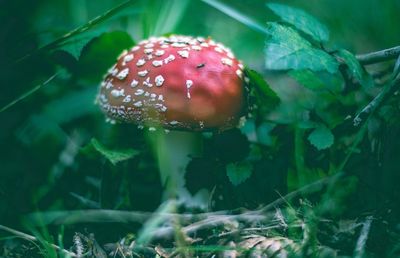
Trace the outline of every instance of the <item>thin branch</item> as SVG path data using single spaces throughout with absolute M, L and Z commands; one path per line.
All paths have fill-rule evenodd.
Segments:
M 380 93 L 359 112 L 353 120 L 353 125 L 357 127 L 361 125 L 362 123 L 366 121 L 366 118 L 381 106 L 384 101 L 397 91 L 400 87 L 400 74 L 398 74 Z
M 13 229 L 2 225 L 0 225 L 0 230 L 1 230 L 5 231 L 22 238 L 27 240 L 30 241 L 41 243 L 45 243 L 45 244 L 50 246 L 56 249 L 57 250 L 62 252 L 72 257 L 78 257 L 75 253 L 71 252 L 60 247 L 56 245 L 43 240 L 39 240 L 39 239 L 35 237 L 19 231 Z
M 400 55 L 400 46 L 396 46 L 391 48 L 378 51 L 365 54 L 361 54 L 356 56 L 357 59 L 361 64 L 366 65 L 372 64 L 384 61 L 395 59 Z

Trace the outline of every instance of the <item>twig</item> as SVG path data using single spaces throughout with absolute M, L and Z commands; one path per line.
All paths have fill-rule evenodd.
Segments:
M 353 125 L 357 127 L 361 125 L 366 119 L 367 117 L 380 107 L 383 102 L 395 92 L 397 91 L 400 86 L 400 74 L 398 74 L 375 98 L 366 106 L 359 112 L 353 120 Z
M 359 238 L 358 238 L 354 253 L 354 257 L 360 258 L 364 257 L 364 251 L 368 237 L 369 231 L 370 233 L 370 228 L 373 218 L 372 216 L 368 216 L 363 224 L 363 226 L 361 230 Z
M 57 250 L 62 252 L 72 257 L 76 257 L 78 256 L 74 253 L 64 249 L 56 245 L 43 240 L 39 240 L 39 239 L 35 237 L 19 231 L 13 229 L 2 225 L 0 225 L 0 230 L 3 230 L 22 238 L 27 240 L 35 242 L 44 243 L 56 249 Z
M 397 58 L 400 54 L 400 46 L 396 46 L 391 48 L 378 51 L 365 54 L 357 55 L 356 57 L 361 64 L 366 65 L 372 64 Z

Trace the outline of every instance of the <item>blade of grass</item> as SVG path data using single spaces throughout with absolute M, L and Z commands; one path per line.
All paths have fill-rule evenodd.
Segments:
M 268 34 L 266 28 L 265 30 L 264 26 L 253 20 L 253 19 L 246 15 L 225 4 L 215 0 L 202 0 L 202 1 L 218 10 L 234 19 L 243 24 L 256 31 L 260 32 L 264 34 Z
M 53 248 L 62 252 L 72 257 L 77 257 L 76 254 L 67 250 L 63 249 L 55 244 L 49 243 L 43 240 L 41 240 L 35 237 L 30 235 L 13 229 L 2 225 L 0 225 L 0 230 L 2 230 L 12 234 L 16 236 L 20 237 L 29 241 L 35 242 L 39 242 L 43 244 Z
M 8 109 L 16 104 L 21 101 L 28 97 L 40 89 L 44 86 L 51 82 L 59 73 L 55 73 L 54 75 L 50 76 L 47 80 L 31 89 L 24 93 L 23 94 L 12 101 L 11 102 L 0 109 L 0 113 Z
M 133 0 L 129 0 L 117 6 L 94 18 L 85 24 L 69 32 L 49 43 L 20 58 L 15 61 L 16 63 L 20 62 L 33 55 L 41 51 L 51 49 L 56 47 L 67 40 L 72 38 L 82 33 L 87 31 L 92 28 L 108 19 L 121 11 L 130 5 L 135 1 Z

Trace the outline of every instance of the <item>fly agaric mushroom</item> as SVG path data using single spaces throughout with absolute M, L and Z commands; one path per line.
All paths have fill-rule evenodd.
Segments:
M 240 61 L 236 59 L 230 49 L 208 38 L 171 35 L 167 37 L 152 38 L 142 41 L 131 49 L 122 53 L 117 62 L 109 71 L 101 85 L 98 97 L 98 102 L 103 112 L 112 120 L 137 124 L 141 128 L 148 125 L 150 131 L 156 130 L 154 126 L 160 126 L 166 129 L 195 132 L 214 130 L 222 131 L 236 126 L 245 109 L 245 91 L 243 85 L 243 66 Z M 181 155 L 180 161 L 170 162 L 168 170 L 184 170 L 185 166 L 189 160 L 187 156 L 194 153 L 194 142 L 188 134 L 172 132 L 164 139 L 165 145 L 170 145 L 178 150 L 170 154 L 172 160 Z M 160 170 L 165 170 L 165 166 L 160 163 Z

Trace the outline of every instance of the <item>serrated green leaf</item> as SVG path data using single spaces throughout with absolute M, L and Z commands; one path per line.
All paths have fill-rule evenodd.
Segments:
M 272 70 L 305 69 L 309 69 L 313 71 L 327 71 L 330 73 L 336 73 L 338 69 L 338 63 L 334 58 L 324 51 L 315 48 L 297 32 L 292 28 L 276 23 L 268 23 L 267 30 L 270 37 L 267 39 L 265 51 L 266 55 L 266 68 Z
M 83 148 L 83 152 L 89 154 L 94 151 L 93 150 L 100 154 L 108 160 L 114 165 L 115 165 L 119 162 L 127 160 L 132 158 L 138 155 L 140 152 L 136 150 L 132 149 L 127 149 L 111 150 L 106 147 L 102 144 L 96 139 L 92 138 L 89 144 Z
M 288 74 L 293 78 L 300 84 L 305 87 L 311 90 L 320 90 L 326 88 L 324 82 L 313 72 L 309 70 L 291 70 Z
M 319 42 L 323 42 L 328 41 L 329 37 L 329 33 L 328 28 L 314 17 L 304 11 L 300 9 L 281 4 L 275 3 L 270 3 L 266 5 L 277 15 L 284 21 L 292 25 L 301 31 L 311 36 L 315 40 Z
M 323 125 L 320 125 L 314 129 L 310 134 L 308 137 L 309 142 L 319 150 L 322 150 L 330 147 L 334 142 L 334 136 L 331 131 L 330 129 Z
M 253 167 L 251 163 L 247 162 L 241 162 L 239 163 L 232 163 L 228 164 L 226 168 L 227 170 L 227 175 L 231 183 L 235 186 L 236 186 L 242 183 L 246 180 L 251 176 Z
M 337 53 L 338 56 L 343 59 L 343 60 L 347 66 L 351 75 L 366 89 L 367 89 L 373 86 L 373 80 L 372 78 L 365 70 L 361 65 L 355 56 L 350 52 L 344 49 L 340 49 Z
M 276 93 L 275 93 L 264 79 L 262 75 L 255 71 L 247 68 L 245 70 L 245 74 L 249 79 L 249 84 L 250 88 L 254 88 L 261 94 L 259 94 L 263 103 L 261 104 L 269 106 L 268 107 L 268 108 L 272 108 L 279 104 L 280 100 Z

